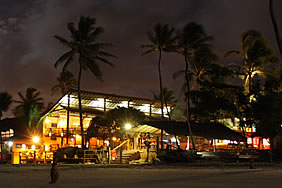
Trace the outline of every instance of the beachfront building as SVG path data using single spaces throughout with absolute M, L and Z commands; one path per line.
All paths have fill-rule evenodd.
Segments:
M 81 147 L 81 131 L 79 113 L 78 92 L 75 90 L 70 90 L 68 93 L 61 97 L 55 105 L 42 117 L 43 127 L 43 141 L 45 146 L 52 151 L 65 146 L 74 146 Z M 141 98 L 124 96 L 86 91 L 82 91 L 81 96 L 83 116 L 83 130 L 85 135 L 91 119 L 112 109 L 119 107 L 124 107 L 126 108 L 131 107 L 139 110 L 144 113 L 148 118 L 157 119 L 161 119 L 161 105 L 160 101 L 156 101 L 154 100 Z M 86 143 L 87 146 L 92 145 L 98 146 L 105 144 L 97 138 L 93 138 L 90 143 Z M 167 103 L 167 107 L 163 109 L 165 118 L 168 118 L 167 111 L 170 112 L 175 104 L 172 103 Z

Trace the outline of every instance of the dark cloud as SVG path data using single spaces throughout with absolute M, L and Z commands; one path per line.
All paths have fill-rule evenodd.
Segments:
M 0 71 L 1 91 L 7 91 L 13 93 L 16 98 L 17 91 L 23 91 L 28 87 L 34 87 L 40 90 L 48 101 L 58 99 L 59 94 L 53 98 L 50 98 L 50 89 L 55 83 L 61 67 L 56 70 L 53 65 L 56 59 L 67 50 L 52 37 L 56 34 L 68 38 L 69 34 L 66 28 L 68 22 L 78 22 L 80 15 L 95 17 L 98 25 L 105 27 L 105 32 L 100 40 L 104 42 L 110 42 L 115 45 L 107 50 L 120 58 L 114 59 L 115 69 L 102 65 L 104 76 L 104 82 L 99 82 L 89 71 L 83 74 L 82 88 L 89 90 L 150 98 L 152 91 L 158 91 L 157 59 L 156 54 L 140 55 L 144 51 L 139 47 L 143 44 L 147 43 L 146 34 L 157 23 L 167 23 L 180 29 L 188 22 L 193 21 L 203 24 L 207 32 L 215 37 L 214 46 L 217 53 L 221 56 L 225 51 L 239 47 L 239 38 L 241 33 L 249 29 L 258 29 L 272 45 L 276 48 L 275 40 L 270 18 L 268 14 L 268 1 L 246 0 L 218 0 L 214 1 L 204 0 L 180 0 L 176 1 L 166 0 L 96 0 L 85 0 L 81 1 L 73 0 L 1 0 L 0 5 Z M 174 89 L 179 93 L 182 83 L 181 78 L 176 81 L 172 79 L 172 73 L 183 68 L 183 58 L 173 54 L 165 54 L 163 64 L 164 85 Z M 277 18 L 282 18 L 282 14 L 277 7 L 282 7 L 282 1 L 275 0 Z M 70 70 L 77 74 L 77 68 L 74 64 Z M 278 20 L 281 31 L 282 20 Z

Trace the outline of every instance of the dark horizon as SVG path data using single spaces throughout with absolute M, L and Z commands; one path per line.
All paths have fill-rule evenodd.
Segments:
M 250 29 L 258 30 L 275 50 L 278 57 L 278 49 L 268 10 L 268 1 L 246 0 L 232 0 L 228 1 L 222 0 L 213 1 L 201 0 L 196 1 L 190 0 L 182 0 L 175 2 L 167 0 L 153 2 L 149 0 L 137 1 L 126 0 L 118 1 L 96 1 L 86 0 L 82 2 L 73 0 L 63 0 L 59 1 L 53 0 L 2 0 L 0 4 L 0 79 L 2 84 L 0 92 L 8 92 L 12 94 L 14 99 L 18 99 L 18 92 L 24 93 L 27 87 L 34 87 L 41 92 L 45 103 L 57 101 L 61 95 L 59 91 L 51 98 L 51 88 L 56 84 L 56 80 L 63 67 L 54 68 L 54 64 L 57 58 L 64 53 L 67 49 L 55 39 L 53 35 L 59 35 L 69 39 L 69 34 L 66 26 L 68 22 L 77 23 L 81 15 L 96 18 L 96 25 L 104 27 L 105 32 L 99 40 L 112 43 L 113 47 L 106 50 L 120 58 L 112 60 L 116 67 L 101 66 L 104 82 L 100 82 L 89 72 L 84 72 L 82 78 L 82 89 L 97 92 L 146 98 L 152 98 L 152 91 L 158 92 L 157 56 L 153 54 L 141 56 L 144 49 L 139 48 L 143 44 L 148 43 L 146 33 L 152 30 L 154 25 L 158 23 L 167 24 L 180 29 L 187 23 L 193 21 L 203 25 L 208 34 L 214 36 L 214 50 L 220 58 L 217 63 L 226 63 L 231 61 L 223 59 L 224 52 L 233 49 L 238 49 L 240 45 L 240 34 Z M 163 68 L 164 86 L 176 90 L 175 95 L 178 96 L 182 83 L 181 78 L 173 81 L 172 74 L 176 71 L 184 68 L 183 58 L 175 54 L 165 54 L 162 62 Z M 282 12 L 277 8 L 282 7 L 282 2 L 277 0 L 273 3 L 280 32 L 282 30 Z M 70 70 L 77 76 L 77 67 L 74 63 Z M 4 113 L 3 118 L 11 116 L 12 105 L 8 113 Z

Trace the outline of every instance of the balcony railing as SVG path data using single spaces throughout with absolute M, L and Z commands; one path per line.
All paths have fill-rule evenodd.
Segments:
M 66 137 L 67 135 L 67 129 L 61 128 L 45 128 L 45 136 L 48 137 L 54 136 L 59 137 Z M 69 131 L 69 136 L 81 135 L 81 129 L 79 128 L 70 128 Z M 85 134 L 87 129 L 84 129 L 84 134 Z

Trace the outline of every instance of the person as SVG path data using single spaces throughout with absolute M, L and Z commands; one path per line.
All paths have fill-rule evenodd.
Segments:
M 57 165 L 58 160 L 56 151 L 53 156 L 53 161 L 52 166 L 50 172 L 51 182 L 50 180 L 49 184 L 53 184 L 56 183 L 59 177 L 59 173 Z

